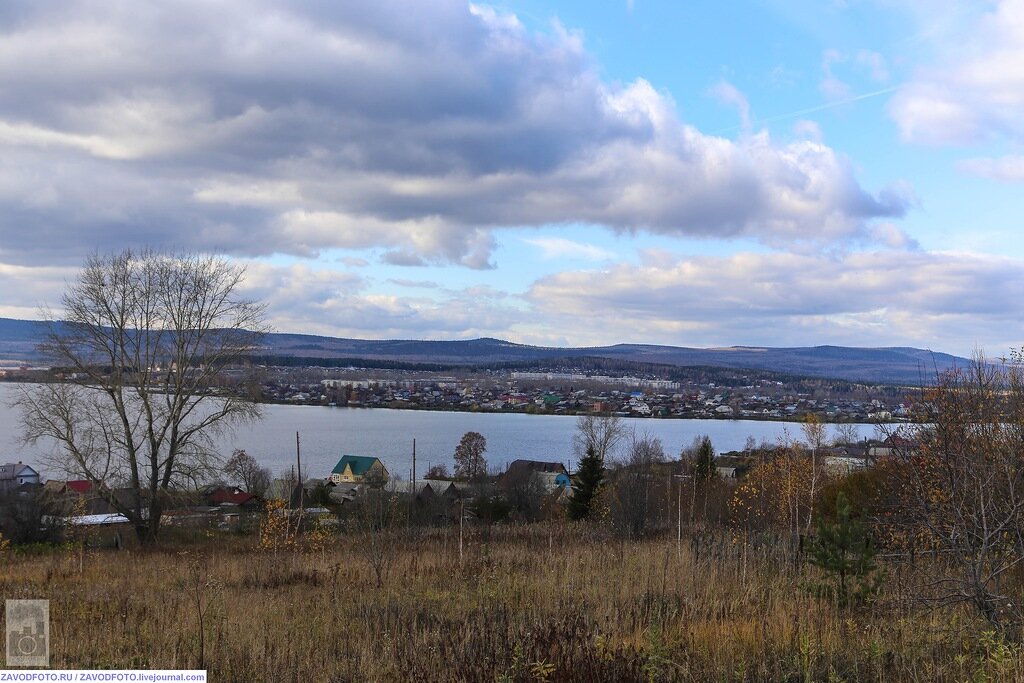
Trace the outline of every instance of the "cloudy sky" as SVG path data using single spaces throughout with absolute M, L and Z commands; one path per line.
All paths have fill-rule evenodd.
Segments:
M 636 0 L 510 0 L 492 4 L 445 0 L 351 0 L 341 3 L 246 0 L 158 2 L 69 1 L 0 3 L 0 317 L 38 318 L 89 254 L 138 247 L 219 253 L 246 265 L 248 294 L 267 300 L 276 330 L 359 337 L 448 339 L 493 336 L 532 344 L 571 345 L 642 342 L 682 345 L 909 345 L 966 354 L 977 346 L 996 356 L 1023 344 L 1024 292 L 1024 0 L 968 3 L 938 0 L 758 0 L 742 3 Z

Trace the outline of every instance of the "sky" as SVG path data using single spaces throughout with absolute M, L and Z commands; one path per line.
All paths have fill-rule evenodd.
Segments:
M 698 346 L 912 346 L 967 355 L 978 349 L 996 357 L 1022 345 L 1024 310 L 1024 0 L 966 3 L 941 0 L 758 0 L 734 3 L 639 0 L 508 0 L 491 4 L 443 0 L 351 0 L 341 3 L 247 0 L 156 2 L 62 0 L 0 4 L 0 316 L 35 320 L 52 308 L 87 256 L 130 248 L 219 254 L 247 268 L 243 295 L 267 302 L 269 321 L 277 331 L 365 338 L 461 339 L 487 336 L 536 345 L 599 345 L 626 342 Z

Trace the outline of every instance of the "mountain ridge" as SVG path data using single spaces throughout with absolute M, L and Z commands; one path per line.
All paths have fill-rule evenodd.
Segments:
M 432 340 L 398 339 L 370 340 L 298 333 L 272 333 L 267 335 L 258 354 L 264 358 L 285 357 L 308 359 L 312 365 L 318 359 L 344 358 L 467 366 L 524 361 L 559 360 L 570 361 L 574 358 L 593 357 L 678 366 L 709 366 L 865 382 L 896 384 L 923 384 L 938 372 L 968 363 L 968 359 L 940 352 L 905 346 L 877 347 L 850 347 L 829 344 L 803 347 L 774 347 L 741 345 L 707 348 L 638 343 L 624 343 L 602 346 L 561 347 L 527 345 L 491 337 L 462 340 Z M 36 347 L 46 331 L 46 322 L 0 318 L 0 360 L 8 363 L 40 363 L 44 361 Z

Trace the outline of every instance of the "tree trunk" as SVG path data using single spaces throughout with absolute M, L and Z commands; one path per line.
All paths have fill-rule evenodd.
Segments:
M 154 501 L 150 505 L 148 518 L 139 520 L 136 525 L 136 531 L 137 537 L 141 545 L 146 546 L 150 546 L 156 543 L 162 515 L 162 508 L 160 504 L 156 502 L 154 497 Z

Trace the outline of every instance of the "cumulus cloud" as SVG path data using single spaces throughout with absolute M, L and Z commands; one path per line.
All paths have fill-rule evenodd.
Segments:
M 968 352 L 973 341 L 999 344 L 999 352 L 1020 341 L 1006 338 L 1024 312 L 1024 302 L 1006 299 L 1005 293 L 1024 288 L 1024 264 L 1017 260 L 978 255 L 911 251 L 855 252 L 827 259 L 788 253 L 741 253 L 726 257 L 650 258 L 640 265 L 622 263 L 608 269 L 565 272 L 539 280 L 528 293 L 528 299 L 551 326 L 581 318 L 590 320 L 591 343 L 645 339 L 684 345 L 752 344 L 795 345 L 834 343 L 874 346 L 902 344 Z
M 897 123 L 903 138 L 909 141 L 930 144 L 961 144 L 1006 137 L 1019 141 L 1024 135 L 1024 53 L 1024 4 L 1016 0 L 999 0 L 992 9 L 969 22 L 957 36 L 945 39 L 938 49 L 939 55 L 934 64 L 919 70 L 914 77 L 890 102 L 890 112 Z
M 267 303 L 269 320 L 276 330 L 364 338 L 412 338 L 449 339 L 488 336 L 535 344 L 583 345 L 640 342 L 699 346 L 744 345 L 799 346 L 829 343 L 866 346 L 909 345 L 968 354 L 975 343 L 996 354 L 1020 345 L 1018 322 L 1024 314 L 1024 302 L 1007 294 L 1024 289 L 1024 261 L 967 253 L 939 253 L 900 248 L 897 235 L 890 250 L 845 253 L 826 257 L 779 252 L 741 253 L 730 256 L 682 257 L 661 249 L 642 250 L 639 263 L 613 263 L 603 268 L 565 271 L 536 280 L 523 296 L 485 285 L 448 288 L 429 281 L 395 278 L 380 284 L 360 270 L 303 264 L 275 265 L 262 261 L 240 261 L 248 267 L 243 294 Z M 74 279 L 76 269 L 0 265 L 0 287 L 6 294 L 0 317 L 36 318 L 40 304 L 55 305 L 66 281 Z
M 878 243 L 899 250 L 915 250 L 920 248 L 919 243 L 911 237 L 903 230 L 893 223 L 885 222 L 881 222 L 872 227 L 871 232 L 872 239 Z
M 507 301 L 508 294 L 491 288 L 478 286 L 461 289 L 443 289 L 430 282 L 398 281 L 392 284 L 429 290 L 433 296 L 399 296 L 376 291 L 371 281 L 349 271 L 310 267 L 303 264 L 276 266 L 257 261 L 248 263 L 243 294 L 267 303 L 269 320 L 277 331 L 296 332 L 371 339 L 391 338 L 445 339 L 487 336 L 508 336 L 509 328 L 526 317 L 523 307 Z
M 83 252 L 132 244 L 212 250 L 246 257 L 282 253 L 311 257 L 327 249 L 385 249 L 385 260 L 491 268 L 495 229 L 579 222 L 672 235 L 757 238 L 771 244 L 798 242 L 821 244 L 869 234 L 869 222 L 902 214 L 907 202 L 898 192 L 862 189 L 848 159 L 813 139 L 781 143 L 762 133 L 734 141 L 704 134 L 681 120 L 670 97 L 642 79 L 624 84 L 603 81 L 578 35 L 556 24 L 546 33 L 530 32 L 511 14 L 454 0 L 284 4 L 266 0 L 161 4 L 67 0 L 59 3 L 24 3 L 4 7 L 0 36 L 0 257 L 22 263 L 80 259 Z
M 39 319 L 44 309 L 53 308 L 60 299 L 65 282 L 73 280 L 77 273 L 75 269 L 58 267 L 40 266 L 24 266 L 0 263 L 0 292 L 3 292 L 3 299 L 0 303 L 0 316 L 21 319 Z

